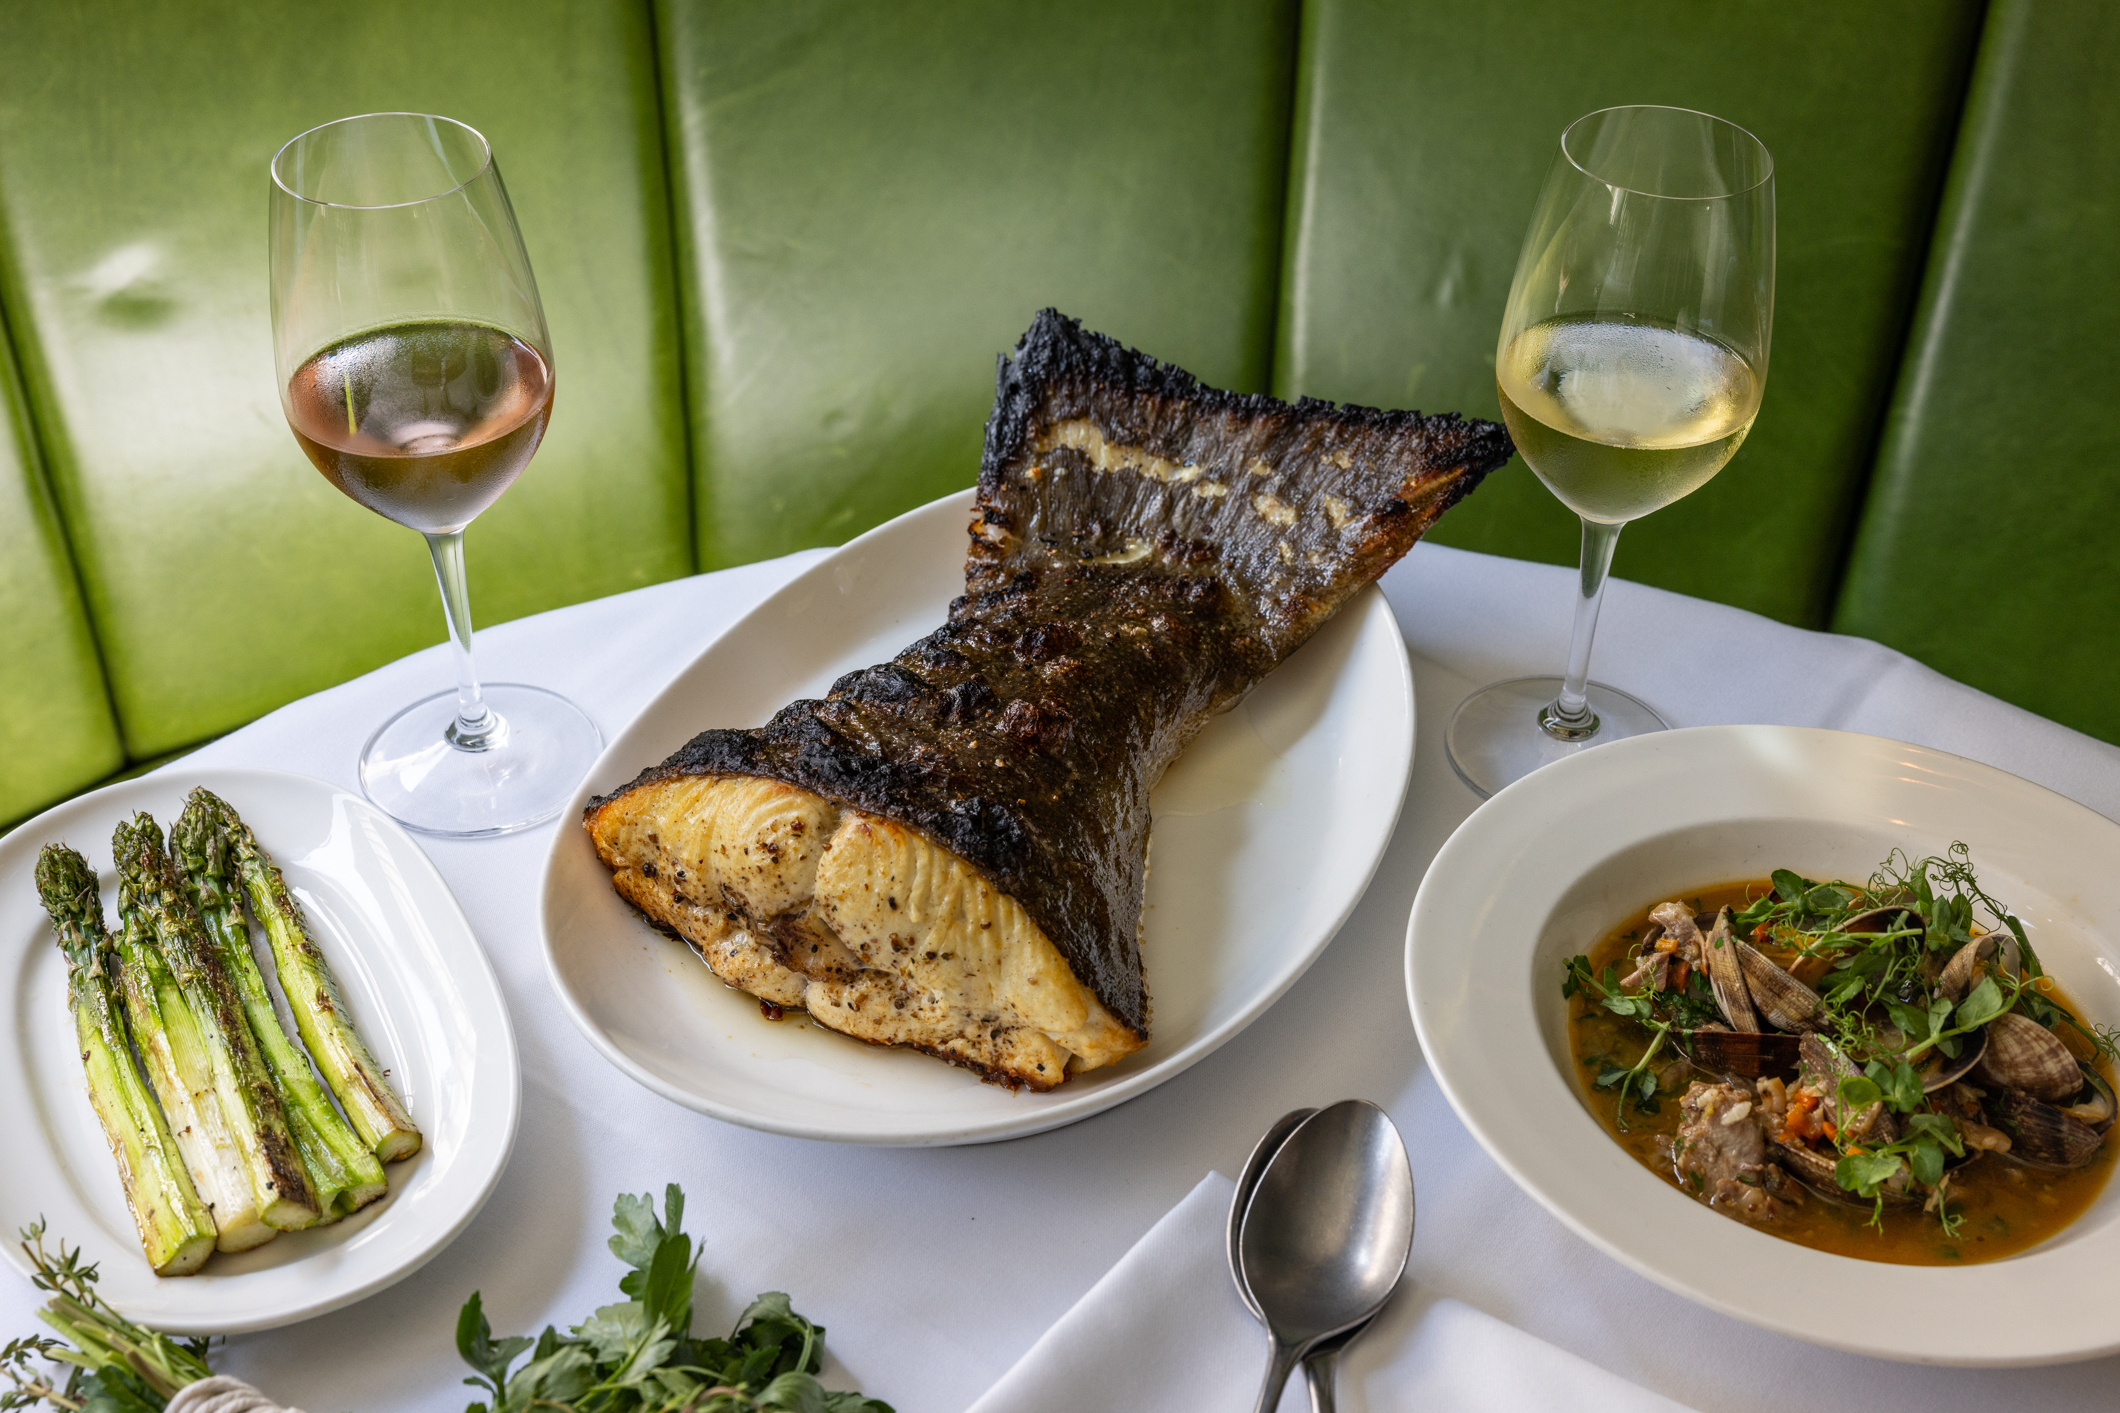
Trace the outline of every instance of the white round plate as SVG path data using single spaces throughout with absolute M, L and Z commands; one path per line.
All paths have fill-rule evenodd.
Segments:
M 179 766 L 64 802 L 0 838 L 0 991 L 12 1036 L 0 1052 L 0 1131 L 9 1137 L 8 1158 L 0 1167 L 0 1226 L 9 1259 L 27 1275 L 30 1269 L 11 1234 L 43 1217 L 48 1248 L 64 1238 L 101 1265 L 100 1293 L 133 1320 L 170 1332 L 228 1334 L 283 1326 L 348 1305 L 411 1274 L 450 1242 L 482 1207 L 507 1161 L 516 1130 L 519 1082 L 511 1025 L 492 969 L 444 881 L 407 833 L 364 799 L 319 780 L 276 771 Z M 418 1156 L 387 1166 L 389 1197 L 332 1226 L 282 1235 L 247 1253 L 214 1255 L 195 1276 L 162 1279 L 147 1266 L 74 1049 L 64 961 L 34 887 L 33 867 L 44 844 L 64 841 L 84 853 L 104 881 L 106 919 L 117 922 L 116 887 L 109 840 L 116 823 L 144 809 L 167 829 L 193 786 L 204 784 L 235 807 L 285 874 L 339 980 L 360 1030 L 409 1107 L 426 1140 Z
M 1238 1033 L 1292 985 L 1328 942 L 1362 894 L 1394 827 L 1411 765 L 1414 699 L 1405 642 L 1380 591 L 1368 589 L 1240 704 L 1203 731 L 1157 789 L 1142 949 L 1153 1011 L 1151 1044 L 1121 1063 L 1081 1075 L 1048 1094 L 1012 1093 L 914 1051 L 880 1049 L 814 1026 L 796 1014 L 768 1023 L 755 1000 L 723 986 L 685 946 L 653 931 L 617 896 L 578 821 L 588 797 L 619 787 L 708 727 L 758 725 L 791 699 L 821 696 L 841 673 L 886 660 L 943 622 L 949 601 L 962 592 L 970 494 L 943 498 L 872 531 L 809 568 L 714 642 L 610 745 L 562 820 L 543 876 L 541 921 L 550 977 L 586 1037 L 623 1072 L 676 1103 L 731 1122 L 794 1136 L 860 1143 L 930 1145 L 982 1142 L 1038 1133 L 1098 1113 L 1172 1078 Z
M 2025 1365 L 2087 1358 L 2120 1350 L 2120 1306 L 2111 1297 L 2112 1272 L 2120 1267 L 2120 1185 L 2109 1186 L 2078 1221 L 2036 1249 L 2000 1261 L 1950 1268 L 1892 1265 L 1819 1252 L 1748 1228 L 1669 1187 L 1612 1142 L 1579 1095 L 1565 1033 L 1562 968 L 1632 912 L 1661 899 L 1787 867 L 1814 878 L 1866 878 L 1895 846 L 1915 858 L 1966 842 L 1983 886 L 2021 917 L 2044 965 L 2094 1022 L 2120 1022 L 2120 825 L 2046 789 L 1978 762 L 1882 738 L 1817 729 L 1733 725 L 1684 729 L 1618 742 L 1545 767 L 1501 792 L 1464 822 L 1435 858 L 1416 897 L 1408 930 L 1407 977 L 1413 1016 L 1427 1060 L 1461 1119 L 1511 1178 L 1575 1231 L 1634 1270 L 1709 1308 L 1795 1338 L 1863 1354 L 1936 1364 Z

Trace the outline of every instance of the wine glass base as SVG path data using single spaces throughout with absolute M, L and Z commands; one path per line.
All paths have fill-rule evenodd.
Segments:
M 1564 682 L 1559 677 L 1528 677 L 1495 683 L 1468 696 L 1455 710 L 1446 732 L 1446 754 L 1457 775 L 1484 799 L 1543 766 L 1601 744 L 1669 729 L 1669 725 L 1655 710 L 1633 696 L 1600 683 L 1588 683 L 1587 696 L 1598 727 L 1577 741 L 1558 739 L 1540 725 L 1540 713 L 1554 702 Z
M 381 726 L 363 749 L 358 770 L 368 799 L 410 830 L 442 836 L 479 837 L 507 834 L 545 822 L 561 811 L 602 750 L 601 732 L 579 708 L 559 694 L 525 684 L 497 683 L 483 686 L 484 702 L 505 723 L 484 750 L 465 750 L 451 744 L 446 734 L 456 720 L 458 695 L 453 689 L 414 703 Z

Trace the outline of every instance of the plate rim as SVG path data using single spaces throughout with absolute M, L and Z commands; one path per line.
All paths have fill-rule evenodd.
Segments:
M 786 1137 L 877 1147 L 940 1147 L 1003 1141 L 1050 1131 L 1105 1112 L 1176 1077 L 1243 1032 L 1300 980 L 1358 907 L 1389 849 L 1410 788 L 1417 733 L 1417 708 L 1409 648 L 1380 586 L 1373 582 L 1357 592 L 1337 616 L 1363 615 L 1360 631 L 1375 631 L 1372 618 L 1380 613 L 1390 619 L 1395 700 L 1403 705 L 1405 729 L 1394 734 L 1396 794 L 1355 886 L 1299 962 L 1263 988 L 1234 1015 L 1179 1050 L 1112 1084 L 1074 1093 L 1038 1110 L 958 1125 L 935 1125 L 916 1132 L 839 1129 L 823 1122 L 797 1121 L 722 1102 L 675 1084 L 634 1061 L 596 1021 L 562 972 L 551 912 L 563 856 L 595 782 L 626 748 L 634 727 L 679 692 L 695 665 L 741 628 L 836 573 L 841 565 L 911 532 L 912 522 L 953 514 L 961 524 L 974 505 L 975 487 L 948 494 L 903 513 L 817 558 L 714 635 L 617 729 L 564 810 L 540 873 L 537 895 L 539 931 L 547 978 L 569 1018 L 594 1049 L 623 1074 L 671 1103 L 728 1123 Z
M 1510 817 L 1591 770 L 1619 770 L 1632 756 L 1673 749 L 1737 753 L 1730 748 L 1746 742 L 1777 744 L 1812 756 L 1825 751 L 1861 751 L 1927 759 L 1988 787 L 2010 791 L 2120 840 L 2120 823 L 2049 788 L 1982 761 L 1895 738 L 1824 727 L 1748 724 L 1681 728 L 1618 742 L 1562 760 L 1514 783 L 1475 810 L 1447 839 L 1425 874 L 1409 914 L 1403 966 L 1408 1005 L 1427 1066 L 1459 1119 L 1491 1160 L 1522 1190 L 1568 1229 L 1620 1264 L 1697 1305 L 1773 1333 L 1854 1354 L 1919 1364 L 1993 1368 L 2026 1367 L 2094 1359 L 2120 1352 L 2120 1318 L 2097 1340 L 2032 1347 L 1967 1348 L 1888 1337 L 1864 1337 L 1863 1326 L 1837 1327 L 1805 1323 L 1802 1301 L 1785 1299 L 1799 1278 L 1784 1276 L 1781 1304 L 1764 1295 L 1750 1302 L 1728 1298 L 1695 1285 L 1686 1273 L 1611 1238 L 1529 1171 L 1510 1140 L 1499 1138 L 1480 1106 L 1468 1103 L 1454 1047 L 1440 1032 L 1420 987 L 1423 920 L 1434 931 L 1449 891 L 1465 860 L 1489 831 L 1507 828 Z M 2068 1249 L 2043 1243 L 2023 1253 L 1960 1267 L 1916 1267 L 1862 1260 L 1777 1241 L 1805 1258 L 1830 1260 L 1842 1271 L 1867 1272 L 1880 1283 L 1907 1277 L 1891 1273 L 1924 1272 L 1935 1285 L 1961 1290 L 2022 1260 Z M 2120 1222 L 2100 1228 L 2107 1248 L 2120 1243 Z M 1577 878 L 1557 882 L 1556 899 Z M 2118 1175 L 2108 1182 L 2107 1195 L 2120 1186 Z M 1547 1063 L 1542 1043 L 1539 1064 Z
M 52 805 L 0 836 L 0 867 L 10 851 L 40 849 L 48 820 L 101 806 L 106 800 L 168 787 L 177 781 L 206 784 L 218 793 L 240 792 L 240 786 L 225 787 L 215 782 L 252 780 L 314 796 L 327 807 L 344 798 L 379 825 L 449 905 L 466 945 L 461 949 L 479 993 L 466 995 L 468 1003 L 488 1002 L 499 1035 L 478 1027 L 480 1063 L 496 1063 L 507 1093 L 497 1141 L 488 1143 L 474 1122 L 462 1152 L 465 1193 L 424 1241 L 376 1270 L 333 1286 L 331 1274 L 319 1277 L 325 1287 L 312 1297 L 257 1313 L 195 1318 L 149 1315 L 154 1326 L 171 1334 L 219 1336 L 252 1333 L 294 1325 L 346 1308 L 395 1285 L 420 1270 L 454 1242 L 486 1206 L 507 1168 L 520 1132 L 521 1068 L 514 1023 L 495 969 L 447 879 L 409 832 L 359 793 L 326 779 L 274 767 L 207 763 L 187 767 L 182 759 L 145 774 L 113 782 Z M 5 1252 L 9 1266 L 27 1279 L 33 1272 L 26 1258 L 10 1243 Z M 0 976 L 0 1005 L 12 1005 L 16 996 L 13 971 Z M 422 1217 L 435 1211 L 431 1203 L 405 1204 Z M 184 1278 L 155 1278 L 174 1293 Z M 104 1290 L 105 1296 L 124 1311 L 124 1297 Z M 122 1250 L 127 1258 L 139 1257 L 136 1243 Z M 403 1201 L 403 1194 L 392 1194 L 393 1206 Z M 70 1239 L 74 1234 L 53 1232 L 55 1238 Z M 478 1163 L 482 1145 L 489 1158 Z

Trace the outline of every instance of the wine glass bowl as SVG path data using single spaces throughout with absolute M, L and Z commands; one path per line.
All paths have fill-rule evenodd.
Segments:
M 329 481 L 352 499 L 389 519 L 429 535 L 460 531 L 510 486 L 535 453 L 549 419 L 553 387 L 549 364 L 536 348 L 517 337 L 484 326 L 435 321 L 406 323 L 345 339 L 302 363 L 286 383 L 286 415 L 299 444 Z
M 1658 713 L 1632 696 L 1586 679 L 1604 583 L 1621 527 L 1699 489 L 1737 453 L 1758 414 L 1765 384 L 1772 317 L 1774 262 L 1773 162 L 1765 146 L 1743 129 L 1710 115 L 1668 107 L 1621 107 L 1588 114 L 1565 130 L 1526 233 L 1496 346 L 1496 382 L 1503 417 L 1526 464 L 1583 525 L 1580 585 L 1567 675 L 1496 683 L 1462 702 L 1445 736 L 1450 761 L 1463 780 L 1483 796 L 1560 757 L 1591 745 L 1667 728 Z
M 1712 340 L 1623 316 L 1550 319 L 1519 332 L 1498 356 L 1498 386 L 1505 419 L 1523 457 L 1554 495 L 1581 516 L 1616 526 L 1638 518 L 1689 494 L 1715 475 L 1743 443 L 1759 406 L 1760 381 L 1743 359 Z
M 415 703 L 379 728 L 362 752 L 359 774 L 368 797 L 408 827 L 439 834 L 488 836 L 527 827 L 555 815 L 601 748 L 600 734 L 580 709 L 553 693 L 524 684 L 481 684 L 475 672 L 463 550 L 464 529 L 505 491 L 532 460 L 550 420 L 555 384 L 551 345 L 530 264 L 491 148 L 476 129 L 432 114 L 384 113 L 338 120 L 292 138 L 273 159 L 270 242 L 274 346 L 283 410 L 299 446 L 331 484 L 364 507 L 423 534 L 429 544 L 457 670 L 457 689 Z

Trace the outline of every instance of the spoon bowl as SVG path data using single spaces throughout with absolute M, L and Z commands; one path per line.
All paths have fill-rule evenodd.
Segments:
M 1261 1314 L 1243 1271 L 1240 1248 L 1242 1220 L 1252 1194 L 1271 1159 L 1295 1128 L 1317 1110 L 1301 1107 L 1281 1116 L 1258 1141 L 1236 1182 L 1227 1229 L 1227 1259 L 1239 1296 L 1256 1319 Z M 1335 1391 L 1336 1361 L 1340 1352 L 1367 1329 L 1374 1317 L 1336 1335 L 1319 1340 L 1304 1354 L 1302 1362 L 1310 1390 L 1313 1413 L 1332 1413 L 1336 1405 Z
M 1348 1100 L 1316 1112 L 1298 1124 L 1268 1160 L 1244 1210 L 1238 1241 L 1239 1288 L 1250 1296 L 1269 1335 L 1270 1362 L 1257 1407 L 1264 1413 L 1274 1409 L 1293 1365 L 1319 1342 L 1358 1326 L 1383 1308 L 1404 1272 L 1414 1227 L 1414 1198 L 1410 1167 L 1398 1132 L 1381 1110 L 1365 1101 Z

